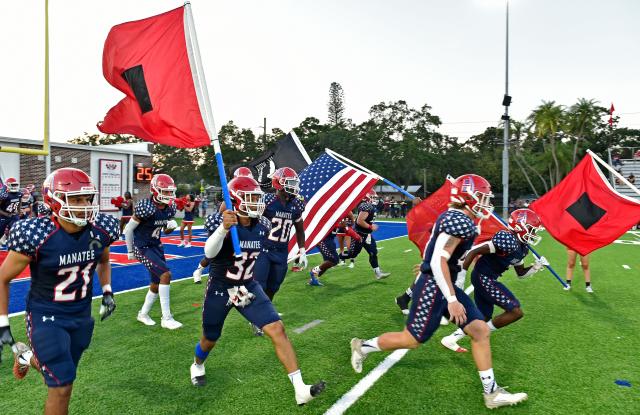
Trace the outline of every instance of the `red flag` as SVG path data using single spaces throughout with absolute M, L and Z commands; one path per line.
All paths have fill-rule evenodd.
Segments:
M 481 232 L 475 239 L 474 244 L 478 244 L 487 241 L 491 240 L 498 231 L 506 229 L 505 225 L 497 218 L 493 214 L 489 218 L 481 220 L 480 224 L 480 228 Z
M 332 229 L 336 222 L 341 219 L 359 203 L 367 192 L 374 186 L 378 178 L 347 165 L 328 154 L 324 153 L 300 173 L 300 194 L 304 197 L 306 204 L 302 217 L 305 234 L 305 248 L 307 252 L 320 243 Z M 291 232 L 291 238 L 288 245 L 289 251 L 288 258 L 294 258 L 298 252 L 298 247 L 295 232 Z
M 581 255 L 585 255 L 612 242 L 640 221 L 640 202 L 616 192 L 595 164 L 596 160 L 588 153 L 579 164 L 557 185 L 530 206 L 540 217 L 545 227 L 554 238 Z
M 142 20 L 124 23 L 113 27 L 105 42 L 103 54 L 103 74 L 107 81 L 116 88 L 127 95 L 106 114 L 104 121 L 97 126 L 102 133 L 132 134 L 145 140 L 175 147 L 196 147 L 210 145 L 210 138 L 205 128 L 197 99 L 185 37 L 184 16 L 184 6 L 174 10 Z
M 436 220 L 440 214 L 447 210 L 450 200 L 451 182 L 445 179 L 445 183 L 437 190 L 416 206 L 411 209 L 407 215 L 407 220 L 408 237 L 417 247 L 422 255 L 431 234 L 432 229 Z
M 610 111 L 610 115 L 609 122 L 610 127 L 612 127 L 613 123 L 613 113 L 615 110 L 614 105 L 615 104 L 611 103 Z

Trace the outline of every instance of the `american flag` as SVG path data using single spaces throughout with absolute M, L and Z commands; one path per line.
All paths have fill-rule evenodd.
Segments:
M 305 247 L 307 251 L 314 247 L 329 233 L 336 222 L 342 218 L 357 205 L 378 180 L 376 176 L 371 175 L 347 165 L 328 154 L 324 153 L 300 173 L 300 193 L 304 198 L 306 206 L 302 216 L 305 233 Z M 298 253 L 298 247 L 294 231 L 289 244 L 289 258 L 295 257 Z

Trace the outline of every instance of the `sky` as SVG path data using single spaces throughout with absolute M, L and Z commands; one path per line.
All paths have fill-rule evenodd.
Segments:
M 443 122 L 440 132 L 465 139 L 498 122 L 504 110 L 501 104 L 505 86 L 505 0 L 191 0 L 206 78 L 217 128 L 230 120 L 259 134 L 265 116 L 268 128 L 290 129 L 311 115 L 326 123 L 330 82 L 339 82 L 344 90 L 347 117 L 358 123 L 367 119 L 371 105 L 403 99 L 416 109 L 427 103 Z M 513 99 L 510 111 L 513 118 L 522 120 L 544 99 L 571 106 L 579 97 L 592 98 L 608 108 L 613 101 L 621 125 L 640 129 L 640 24 L 640 0 L 510 0 L 510 35 L 509 92 Z M 53 141 L 63 141 L 97 131 L 96 124 L 124 95 L 105 82 L 101 68 L 103 43 L 112 25 L 145 18 L 183 5 L 176 0 L 49 0 L 50 43 L 50 132 Z M 44 54 L 44 0 L 1 1 L 0 14 L 0 136 L 37 139 L 43 138 Z

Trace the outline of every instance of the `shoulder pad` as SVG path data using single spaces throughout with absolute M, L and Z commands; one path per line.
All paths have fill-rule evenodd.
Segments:
M 30 218 L 19 221 L 15 223 L 10 232 L 7 244 L 8 249 L 31 257 L 35 256 L 37 250 L 51 233 L 57 228 L 52 219 L 48 218 Z
M 477 235 L 477 228 L 471 219 L 463 213 L 453 210 L 451 210 L 444 213 L 441 220 L 441 227 L 442 231 L 452 236 L 464 239 L 474 239 Z
M 267 232 L 270 232 L 272 228 L 272 224 L 270 220 L 267 218 L 263 216 L 260 216 L 259 220 L 259 224 L 265 228 L 266 228 Z
M 209 234 L 211 234 L 222 224 L 223 218 L 223 217 L 221 213 L 216 213 L 208 215 L 205 221 L 205 228 Z
M 98 213 L 94 222 L 95 226 L 106 232 L 109 238 L 109 244 L 110 244 L 118 240 L 120 236 L 119 221 L 114 216 Z
M 137 202 L 134 209 L 134 214 L 137 218 L 145 220 L 155 214 L 156 209 L 155 205 L 152 203 L 150 199 L 144 199 Z
M 492 242 L 496 248 L 496 249 L 506 253 L 510 253 L 518 249 L 519 243 L 514 234 L 505 230 L 501 230 L 494 235 L 492 239 Z

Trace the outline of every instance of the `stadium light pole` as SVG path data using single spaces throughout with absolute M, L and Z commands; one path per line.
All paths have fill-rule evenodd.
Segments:
M 505 55 L 505 91 L 502 104 L 504 107 L 504 115 L 501 117 L 504 122 L 504 129 L 502 167 L 503 201 L 503 217 L 506 219 L 508 215 L 509 195 L 509 153 L 508 153 L 510 130 L 509 106 L 511 102 L 511 96 L 508 95 L 508 88 L 509 84 L 508 80 L 509 70 L 509 0 L 506 0 L 506 32 Z

